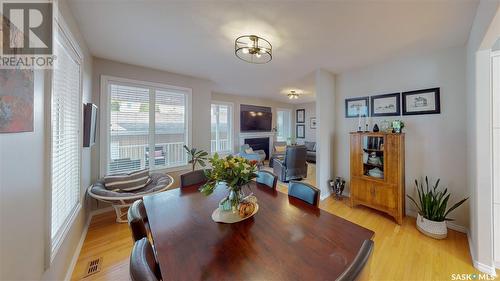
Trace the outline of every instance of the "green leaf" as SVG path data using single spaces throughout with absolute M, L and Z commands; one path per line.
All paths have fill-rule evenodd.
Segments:
M 458 207 L 465 202 L 468 198 L 468 197 L 461 200 L 455 204 L 449 209 L 448 210 L 445 214 L 444 217 L 446 218 L 448 214 Z

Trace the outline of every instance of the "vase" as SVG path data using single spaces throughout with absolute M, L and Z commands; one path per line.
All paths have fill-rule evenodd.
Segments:
M 228 211 L 237 212 L 239 203 L 242 201 L 245 196 L 241 189 L 242 188 L 235 188 L 230 190 L 228 195 L 223 199 L 221 201 L 219 204 L 219 208 L 223 211 Z
M 418 213 L 416 221 L 417 229 L 424 234 L 430 237 L 437 239 L 443 239 L 447 237 L 447 230 L 446 221 L 440 221 L 442 222 L 428 220 L 419 214 Z

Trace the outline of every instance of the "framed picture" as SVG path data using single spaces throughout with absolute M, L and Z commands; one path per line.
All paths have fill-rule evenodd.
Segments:
M 296 137 L 299 138 L 305 138 L 305 125 L 303 124 L 297 124 L 296 127 Z
M 296 112 L 296 123 L 304 123 L 305 121 L 305 109 L 297 109 Z
M 402 95 L 403 115 L 410 115 L 433 114 L 440 114 L 440 88 L 431 88 L 429 89 L 419 90 L 415 91 L 403 92 Z
M 2 81 L 0 95 L 0 133 L 9 133 L 30 132 L 34 132 L 34 71 L 29 69 L 0 69 L 0 81 Z
M 362 116 L 368 116 L 368 111 L 369 97 L 356 97 L 358 98 L 353 98 L 345 99 L 345 117 L 348 118 L 352 118 Z
M 311 117 L 310 120 L 310 128 L 312 129 L 316 129 L 317 127 L 316 117 Z
M 371 117 L 386 116 L 400 116 L 400 93 L 392 93 L 388 94 L 373 96 L 371 98 Z

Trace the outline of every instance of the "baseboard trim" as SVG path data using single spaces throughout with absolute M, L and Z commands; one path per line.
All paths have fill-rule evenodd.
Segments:
M 111 211 L 113 211 L 113 207 L 107 207 L 100 209 L 94 210 L 90 212 L 87 219 L 85 223 L 84 229 L 74 254 L 73 255 L 72 259 L 65 276 L 64 280 L 67 281 L 71 280 L 72 275 L 75 268 L 82 248 L 90 225 L 90 223 L 93 217 L 97 215 Z
M 472 261 L 474 267 L 480 271 L 484 273 L 488 274 L 492 276 L 497 276 L 496 273 L 495 267 L 489 266 L 484 264 L 477 261 L 475 256 L 474 254 L 475 252 L 473 246 L 471 235 L 469 230 L 467 230 L 467 236 L 469 247 L 470 254 Z

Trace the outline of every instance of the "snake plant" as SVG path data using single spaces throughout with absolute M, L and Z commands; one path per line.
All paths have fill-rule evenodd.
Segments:
M 446 187 L 443 191 L 438 189 L 440 179 L 437 180 L 433 187 L 429 186 L 429 182 L 427 177 L 425 177 L 426 189 L 424 190 L 423 182 L 421 180 L 420 185 L 416 179 L 415 183 L 418 194 L 418 202 L 413 198 L 409 195 L 407 195 L 417 208 L 420 215 L 429 220 L 441 222 L 442 221 L 449 220 L 447 221 L 453 220 L 448 218 L 448 214 L 465 202 L 468 198 L 463 199 L 456 203 L 451 207 L 447 210 L 446 210 L 448 202 L 450 195 Z

